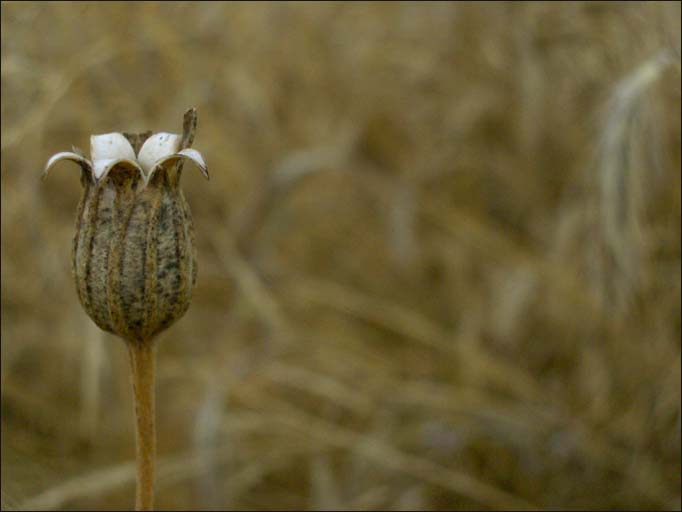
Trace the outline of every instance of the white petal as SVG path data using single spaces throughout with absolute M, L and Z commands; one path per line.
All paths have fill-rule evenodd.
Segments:
M 166 156 L 156 161 L 152 169 L 147 178 L 148 182 L 157 170 L 167 163 L 179 160 L 189 160 L 195 163 L 204 176 L 209 180 L 209 176 L 206 164 L 200 152 L 194 149 L 186 148 L 174 154 Z
M 181 155 L 194 162 L 198 167 L 204 176 L 209 179 L 208 169 L 202 155 L 199 151 L 190 148 L 186 148 L 178 152 L 178 155 Z
M 90 155 L 92 160 L 95 164 L 98 160 L 119 159 L 124 159 L 135 160 L 135 153 L 129 141 L 120 133 L 115 132 L 101 135 L 92 135 L 90 139 L 91 145 L 91 151 Z
M 146 140 L 139 152 L 137 159 L 145 173 L 149 174 L 157 161 L 163 158 L 176 153 L 179 148 L 181 140 L 181 135 L 169 133 L 161 132 L 153 135 Z
M 134 160 L 118 158 L 114 158 L 112 159 L 104 159 L 96 160 L 94 163 L 93 173 L 96 180 L 100 180 L 104 178 L 112 168 L 118 165 L 139 171 L 143 178 L 144 174 L 138 163 Z
M 61 161 L 66 160 L 72 161 L 81 164 L 86 164 L 89 169 L 93 168 L 92 167 L 91 162 L 81 155 L 74 152 L 61 152 L 52 156 L 47 162 L 43 172 L 42 177 L 44 179 L 54 165 Z

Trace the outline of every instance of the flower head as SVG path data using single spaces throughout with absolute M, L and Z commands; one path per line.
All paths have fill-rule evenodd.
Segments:
M 43 177 L 59 162 L 66 160 L 78 163 L 82 169 L 81 180 L 84 191 L 78 209 L 72 255 L 74 275 L 79 298 L 85 310 L 98 326 L 131 342 L 147 342 L 183 315 L 189 306 L 197 269 L 193 226 L 189 207 L 179 186 L 179 180 L 184 161 L 189 160 L 208 178 L 206 165 L 201 153 L 191 148 L 196 127 L 196 110 L 191 108 L 185 115 L 182 135 L 164 132 L 132 134 L 118 132 L 91 136 L 90 160 L 77 150 L 57 153 L 48 160 Z
M 69 160 L 80 164 L 83 169 L 91 174 L 92 179 L 96 182 L 104 179 L 112 169 L 116 168 L 133 170 L 138 172 L 146 185 L 151 181 L 155 173 L 173 163 L 184 160 L 189 160 L 195 163 L 204 175 L 208 178 L 207 168 L 201 153 L 189 147 L 192 141 L 188 137 L 166 132 L 135 134 L 115 132 L 90 136 L 91 160 L 86 159 L 79 150 L 54 154 L 48 161 L 43 172 L 43 179 L 56 164 L 64 160 Z M 192 108 L 185 116 L 191 118 L 190 131 L 196 127 L 196 111 Z

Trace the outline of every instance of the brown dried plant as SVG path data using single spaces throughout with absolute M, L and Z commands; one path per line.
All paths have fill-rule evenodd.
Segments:
M 154 497 L 155 425 L 154 382 L 155 378 L 155 337 L 184 314 L 189 307 L 197 273 L 195 238 L 190 211 L 179 184 L 183 161 L 192 160 L 208 178 L 206 166 L 200 153 L 190 148 L 196 129 L 196 109 L 189 109 L 185 115 L 182 136 L 163 132 L 155 134 L 148 132 L 138 134 L 114 133 L 91 136 L 91 162 L 78 151 L 57 153 L 48 160 L 43 177 L 61 160 L 70 160 L 80 164 L 83 193 L 78 209 L 72 255 L 73 271 L 78 297 L 85 311 L 100 328 L 123 339 L 128 349 L 133 388 L 136 424 L 137 474 L 136 509 L 152 510 Z

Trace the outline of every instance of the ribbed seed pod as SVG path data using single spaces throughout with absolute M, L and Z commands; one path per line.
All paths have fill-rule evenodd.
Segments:
M 152 338 L 184 314 L 190 303 L 192 288 L 196 281 L 196 264 L 193 227 L 189 209 L 182 192 L 165 171 L 157 173 L 147 186 L 135 170 L 121 169 L 96 184 L 86 180 L 83 196 L 77 220 L 73 249 L 73 266 L 78 296 L 85 310 L 100 328 L 132 341 Z
M 206 167 L 200 154 L 190 148 L 196 125 L 196 114 L 193 108 L 185 116 L 183 136 L 166 133 L 121 134 L 115 133 L 91 137 L 92 163 L 78 153 L 60 153 L 51 158 L 45 171 L 62 159 L 74 160 L 82 166 L 83 194 L 78 209 L 72 255 L 74 276 L 79 299 L 86 312 L 100 328 L 131 342 L 150 340 L 184 314 L 188 309 L 197 274 L 195 239 L 190 211 L 179 184 L 183 159 L 193 160 L 207 177 Z

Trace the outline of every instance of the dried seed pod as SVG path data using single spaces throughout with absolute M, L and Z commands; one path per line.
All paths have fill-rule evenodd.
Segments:
M 183 161 L 192 160 L 208 179 L 206 166 L 200 153 L 190 148 L 196 125 L 196 111 L 192 109 L 186 113 L 182 136 L 177 134 L 148 132 L 140 134 L 114 133 L 91 136 L 91 162 L 80 154 L 68 152 L 55 154 L 47 163 L 45 174 L 59 161 L 66 159 L 80 163 L 83 194 L 78 209 L 72 256 L 75 281 L 79 299 L 87 313 L 99 327 L 130 342 L 140 343 L 153 338 L 185 313 L 189 306 L 197 275 L 196 252 L 191 214 L 179 184 Z

